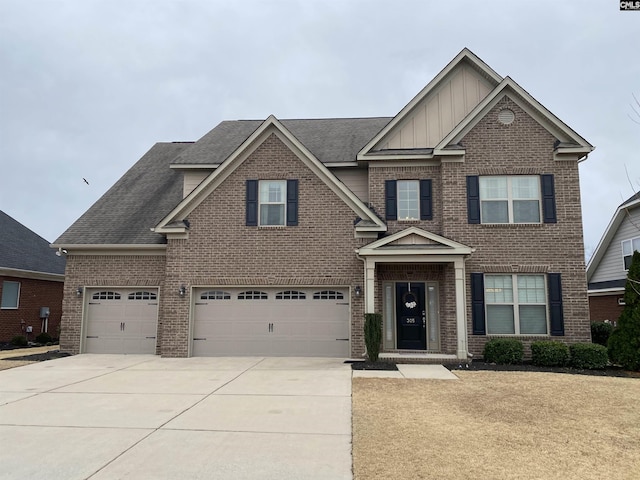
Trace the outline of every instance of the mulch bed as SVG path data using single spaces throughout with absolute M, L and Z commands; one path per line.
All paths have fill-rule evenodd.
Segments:
M 602 369 L 596 369 L 592 370 L 586 369 L 579 369 L 567 367 L 551 367 L 537 366 L 526 362 L 522 364 L 506 365 L 501 365 L 493 363 L 487 363 L 480 361 L 474 361 L 466 365 L 444 365 L 450 370 L 485 371 L 512 371 L 535 372 L 544 372 L 585 375 L 600 376 L 640 378 L 640 372 L 627 371 L 620 367 L 612 366 Z
M 18 357 L 13 357 L 2 360 L 4 361 L 32 361 L 37 362 L 51 360 L 66 357 L 71 355 L 68 352 L 52 351 L 50 352 L 42 353 L 38 354 L 26 355 Z
M 353 361 L 344 363 L 351 363 L 352 370 L 377 370 L 396 371 L 398 370 L 396 364 L 392 362 L 380 361 L 376 362 L 364 361 Z

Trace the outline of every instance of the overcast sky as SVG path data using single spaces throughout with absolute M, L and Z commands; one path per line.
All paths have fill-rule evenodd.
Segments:
M 501 75 L 510 77 L 597 148 L 580 167 L 586 251 L 593 252 L 618 205 L 640 188 L 640 125 L 632 107 L 634 93 L 640 100 L 640 12 L 620 12 L 618 0 L 562 2 L 555 0 L 466 1 L 284 0 L 239 1 L 185 0 L 0 0 L 0 209 L 51 242 L 55 240 L 157 141 L 196 140 L 224 119 L 304 118 L 394 116 L 464 47 L 469 48 Z

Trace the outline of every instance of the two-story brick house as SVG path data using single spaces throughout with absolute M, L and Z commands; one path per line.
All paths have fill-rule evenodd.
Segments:
M 153 352 L 166 356 L 215 355 L 281 355 L 359 357 L 364 353 L 363 318 L 366 311 L 383 313 L 383 355 L 439 361 L 463 359 L 480 353 L 486 340 L 495 336 L 515 336 L 527 342 L 551 337 L 571 343 L 590 339 L 583 247 L 578 164 L 594 148 L 508 77 L 503 78 L 466 48 L 394 117 L 341 119 L 238 121 L 223 122 L 195 143 L 158 143 L 53 245 L 68 252 L 61 347 L 72 352 Z

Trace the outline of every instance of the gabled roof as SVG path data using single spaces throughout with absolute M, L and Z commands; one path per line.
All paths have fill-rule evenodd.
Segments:
M 417 227 L 410 227 L 393 234 L 382 238 L 365 246 L 358 249 L 358 254 L 363 256 L 384 255 L 397 254 L 395 255 L 418 254 L 443 255 L 467 255 L 473 252 L 472 248 L 442 236 L 424 230 Z
M 587 265 L 587 282 L 589 283 L 600 263 L 607 251 L 614 237 L 628 212 L 640 206 L 640 191 L 622 203 L 617 209 L 613 216 L 592 256 Z
M 358 159 L 364 160 L 368 154 L 372 153 L 374 148 L 388 133 L 402 122 L 414 109 L 420 103 L 433 92 L 437 90 L 441 84 L 458 65 L 464 62 L 469 64 L 478 71 L 493 85 L 497 85 L 502 81 L 502 77 L 472 52 L 468 48 L 464 48 L 458 55 L 415 96 L 384 128 L 364 146 L 358 154 Z
M 64 275 L 66 262 L 65 258 L 56 256 L 54 251 L 49 246 L 49 242 L 35 233 L 2 211 L 0 211 L 0 254 L 0 270 L 13 270 Z
M 186 231 L 186 225 L 184 221 L 188 215 L 226 179 L 269 135 L 275 133 L 332 191 L 348 205 L 361 220 L 355 227 L 356 231 L 371 232 L 386 231 L 386 224 L 381 220 L 352 192 L 329 171 L 325 165 L 288 130 L 285 126 L 272 115 L 265 120 L 248 138 L 231 153 L 223 163 L 206 178 L 167 215 L 160 221 L 154 231 L 158 233 L 178 233 Z
M 452 145 L 458 144 L 462 139 L 504 96 L 508 96 L 524 110 L 554 135 L 561 142 L 556 146 L 556 150 L 568 150 L 572 153 L 580 153 L 587 154 L 595 148 L 582 137 L 547 109 L 514 81 L 509 77 L 505 77 L 495 89 L 486 97 L 447 135 L 443 139 L 435 148 L 436 153 Z
M 135 164 L 91 207 L 55 241 L 54 246 L 62 248 L 73 245 L 131 245 L 166 244 L 165 238 L 150 231 L 175 205 L 182 201 L 183 181 L 181 173 L 170 169 L 170 162 L 181 152 L 193 144 L 190 143 L 157 143 Z
M 316 119 L 280 120 L 281 124 L 320 161 L 326 164 L 355 163 L 357 152 L 378 132 L 390 121 L 392 117 L 375 117 L 371 118 Z M 194 144 L 176 157 L 172 163 L 172 168 L 187 168 L 191 166 L 217 166 L 237 150 L 244 141 L 263 124 L 263 120 L 238 120 L 236 121 L 223 121 Z

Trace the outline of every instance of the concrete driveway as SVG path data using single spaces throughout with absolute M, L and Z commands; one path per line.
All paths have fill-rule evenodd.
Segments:
M 338 359 L 245 357 L 169 359 L 145 355 L 90 355 L 86 354 L 0 371 L 0 479 L 206 479 L 351 479 L 351 368 Z

